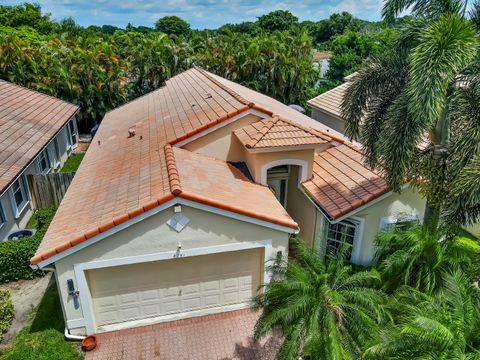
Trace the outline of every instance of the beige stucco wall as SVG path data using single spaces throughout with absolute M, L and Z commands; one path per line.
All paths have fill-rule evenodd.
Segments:
M 343 120 L 339 118 L 312 107 L 311 116 L 312 118 L 337 131 L 343 134 L 345 133 L 345 124 Z
M 316 208 L 303 192 L 299 190 L 298 184 L 299 168 L 298 166 L 291 166 L 287 193 L 287 205 L 286 209 L 290 216 L 299 224 L 300 230 L 298 236 L 302 238 L 309 246 L 313 246 L 313 241 L 315 230 L 316 212 Z
M 302 150 L 296 150 L 272 152 L 256 153 L 250 153 L 246 151 L 245 157 L 247 165 L 256 183 L 261 183 L 262 173 L 262 167 L 274 161 L 281 160 L 285 160 L 283 164 L 288 165 L 292 163 L 287 160 L 295 159 L 293 160 L 299 160 L 307 162 L 307 179 L 311 178 L 312 173 L 314 149 L 306 149 Z
M 382 218 L 389 216 L 416 215 L 420 221 L 423 219 L 425 200 L 418 192 L 411 188 L 403 189 L 401 194 L 395 193 L 353 215 L 358 218 L 364 219 L 364 226 L 363 237 L 361 242 L 360 259 L 360 263 L 365 264 L 369 264 L 372 260 L 374 256 L 374 239 L 380 228 L 380 222 Z
M 244 161 L 244 147 L 238 140 L 233 132 L 238 129 L 248 125 L 261 119 L 261 118 L 253 114 L 246 114 L 245 116 L 235 121 L 212 132 L 182 146 L 182 148 L 190 151 L 207 155 L 226 161 Z
M 190 219 L 190 223 L 179 233 L 171 229 L 166 222 L 174 212 L 172 208 L 167 209 L 155 215 L 129 227 L 73 254 L 55 263 L 61 298 L 67 320 L 83 320 L 82 308 L 74 309 L 73 300 L 68 294 L 67 285 L 67 279 L 73 279 L 76 289 L 78 289 L 74 271 L 74 264 L 84 263 L 96 260 L 102 260 L 157 253 L 169 251 L 175 252 L 180 241 L 184 250 L 219 245 L 268 240 L 272 240 L 272 255 L 280 251 L 287 255 L 289 234 L 268 228 L 196 209 L 183 206 L 182 213 Z M 85 333 L 85 328 L 71 328 L 73 333 Z

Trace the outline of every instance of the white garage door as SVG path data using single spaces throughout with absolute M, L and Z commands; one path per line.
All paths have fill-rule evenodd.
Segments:
M 201 314 L 202 310 L 249 302 L 262 280 L 263 268 L 263 249 L 254 249 L 183 258 L 89 270 L 87 276 L 91 292 L 96 326 L 101 330 L 101 326 L 174 314 L 187 313 L 193 311 Z

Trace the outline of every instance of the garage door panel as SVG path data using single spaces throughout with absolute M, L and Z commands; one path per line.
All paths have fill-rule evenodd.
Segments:
M 103 269 L 89 270 L 87 274 L 93 303 L 96 325 L 98 326 L 167 315 L 248 302 L 257 289 L 261 281 L 263 252 L 260 248 L 240 251 L 129 265 Z

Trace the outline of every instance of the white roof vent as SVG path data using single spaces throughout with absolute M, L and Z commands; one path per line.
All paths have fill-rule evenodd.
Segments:
M 174 213 L 171 218 L 167 221 L 167 225 L 168 225 L 173 229 L 178 232 L 181 232 L 186 226 L 190 221 L 190 219 L 181 213 Z

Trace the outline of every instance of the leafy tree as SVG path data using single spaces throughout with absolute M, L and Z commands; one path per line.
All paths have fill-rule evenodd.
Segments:
M 258 18 L 258 24 L 260 28 L 264 30 L 269 32 L 289 30 L 293 27 L 298 24 L 298 18 L 289 11 L 285 10 L 276 10 L 264 15 L 263 15 Z
M 426 293 L 431 293 L 438 290 L 442 287 L 445 274 L 458 269 L 467 269 L 480 254 L 480 245 L 471 239 L 463 236 L 456 236 L 450 241 L 445 241 L 440 233 L 413 223 L 408 223 L 403 226 L 396 227 L 379 233 L 376 239 L 376 259 L 377 267 L 382 276 L 384 287 L 391 292 L 402 285 L 408 285 Z
M 155 24 L 156 30 L 165 33 L 169 35 L 173 34 L 178 36 L 182 35 L 186 35 L 190 30 L 190 25 L 184 20 L 176 16 L 166 16 L 159 19 Z
M 394 191 L 400 191 L 405 181 L 409 181 L 423 193 L 427 200 L 424 222 L 436 228 L 439 215 L 445 209 L 453 184 L 465 165 L 469 163 L 478 150 L 480 132 L 476 132 L 471 136 L 465 137 L 465 129 L 459 124 L 468 124 L 469 128 L 476 128 L 477 119 L 461 119 L 453 115 L 466 111 L 464 103 L 452 100 L 460 88 L 457 76 L 466 70 L 475 58 L 478 45 L 476 34 L 470 22 L 456 13 L 439 13 L 425 3 L 426 15 L 434 14 L 428 19 L 422 18 L 408 22 L 403 27 L 399 37 L 391 51 L 366 64 L 355 77 L 345 96 L 343 104 L 343 115 L 346 120 L 346 130 L 349 135 L 359 140 L 364 146 L 364 154 L 369 165 L 382 170 L 389 185 Z M 403 10 L 406 3 L 388 0 L 384 8 L 384 13 L 387 18 Z M 474 76 L 466 76 L 467 88 L 477 81 Z M 419 2 L 409 2 L 418 13 L 423 5 Z M 468 217 L 469 221 L 474 221 L 476 217 Z M 478 196 L 470 193 L 467 198 Z M 456 146 L 460 142 L 464 148 Z
M 0 5 L 0 25 L 12 27 L 30 26 L 36 29 L 41 33 L 46 34 L 52 31 L 54 24 L 50 19 L 48 14 L 42 16 L 41 7 L 37 4 L 25 3 L 21 5 L 7 6 Z
M 260 31 L 260 29 L 257 23 L 255 22 L 240 22 L 242 23 L 234 24 L 226 24 L 221 26 L 218 30 L 221 33 L 233 32 L 237 33 L 246 34 L 254 36 L 258 35 Z
M 253 301 L 253 309 L 263 310 L 255 327 L 254 337 L 258 340 L 272 330 L 279 330 L 284 338 L 279 354 L 280 359 L 298 359 L 300 355 L 305 358 L 334 360 L 339 359 L 357 359 L 361 357 L 362 346 L 375 339 L 379 328 L 378 323 L 385 315 L 382 305 L 384 298 L 383 293 L 370 287 L 379 280 L 379 274 L 373 270 L 353 272 L 351 266 L 346 264 L 343 257 L 326 262 L 316 252 L 309 248 L 299 239 L 292 240 L 294 257 L 287 262 L 279 258 L 273 267 L 272 280 L 265 286 L 264 293 L 257 295 Z
M 474 2 L 470 11 L 470 17 L 478 33 L 479 30 L 480 32 L 480 0 L 479 2 L 478 0 Z
M 332 14 L 329 19 L 325 19 L 318 22 L 317 28 L 314 35 L 314 39 L 315 43 L 322 43 L 328 41 L 335 36 L 343 33 L 348 28 L 353 31 L 357 30 L 354 24 L 356 22 L 354 18 L 350 13 L 346 12 L 342 12 L 341 14 L 337 13 Z
M 396 301 L 397 313 L 394 324 L 383 330 L 379 342 L 365 351 L 365 359 L 391 360 L 404 359 L 420 360 L 429 359 L 461 359 L 480 359 L 480 340 L 478 333 L 480 326 L 480 306 L 479 291 L 459 272 L 455 272 L 446 276 L 444 283 L 440 292 L 432 296 L 407 287 L 401 289 L 396 295 Z

